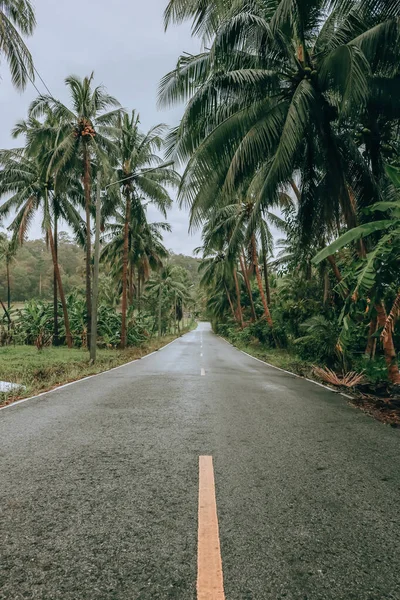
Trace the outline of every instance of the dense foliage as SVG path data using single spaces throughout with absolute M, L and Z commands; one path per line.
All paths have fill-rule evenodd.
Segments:
M 8 342 L 19 343 L 36 344 L 40 333 L 44 344 L 52 343 L 54 330 L 53 292 L 54 277 L 52 261 L 44 240 L 26 241 L 13 255 L 10 277 L 10 313 L 13 323 L 10 338 L 7 334 L 8 322 L 3 310 L 0 309 L 3 327 L 0 343 L 4 344 Z M 84 296 L 85 286 L 85 261 L 84 250 L 65 233 L 59 233 L 58 256 L 60 269 L 66 293 L 70 324 L 75 347 L 86 346 L 86 312 Z M 103 260 L 100 270 L 99 345 L 107 347 L 116 347 L 120 345 L 121 320 L 121 294 L 116 277 L 110 265 Z M 151 289 L 151 279 L 149 286 L 145 285 L 144 298 L 140 299 L 140 290 L 136 281 L 133 297 L 128 312 L 128 345 L 135 345 L 146 336 L 150 336 L 157 330 L 158 306 L 153 293 L 149 293 Z M 167 259 L 169 267 L 187 288 L 194 292 L 188 296 L 186 321 L 201 310 L 201 305 L 195 299 L 198 282 L 198 259 L 168 252 Z M 173 308 L 171 299 L 166 295 L 163 302 L 162 313 L 163 332 L 173 331 L 182 325 L 183 312 L 177 314 L 177 324 L 173 320 Z M 7 308 L 7 287 L 6 264 L 3 260 L 0 270 L 0 299 Z M 63 338 L 65 333 L 62 323 L 62 310 L 58 304 L 58 317 L 60 321 L 59 335 Z
M 5 274 L 2 303 L 3 317 L 1 343 L 20 341 L 36 344 L 38 348 L 51 343 L 96 348 L 98 342 L 110 347 L 136 345 L 156 332 L 160 337 L 171 330 L 179 329 L 181 320 L 195 309 L 193 289 L 187 271 L 175 265 L 163 243 L 162 232 L 171 230 L 168 222 L 152 223 L 148 222 L 146 207 L 152 202 L 166 218 L 171 203 L 170 190 L 177 186 L 180 179 L 172 161 L 164 162 L 161 156 L 165 126 L 159 124 L 144 134 L 139 127 L 139 117 L 134 111 L 129 115 L 102 86 L 93 86 L 93 75 L 83 78 L 68 76 L 65 81 L 70 99 L 69 106 L 50 96 L 39 96 L 30 106 L 27 119 L 17 123 L 12 132 L 14 137 L 24 141 L 20 148 L 0 150 L 0 194 L 4 200 L 0 207 L 0 218 L 11 218 L 10 237 L 2 234 L 0 248 Z M 45 242 L 26 242 L 33 220 L 39 217 Z M 15 298 L 31 299 L 23 310 L 12 310 L 12 292 Z M 74 234 L 74 242 L 58 230 L 65 223 Z M 45 301 L 50 292 L 53 297 L 52 305 Z M 25 278 L 17 287 L 19 275 Z M 21 268 L 21 258 L 27 265 Z
M 234 3 L 217 0 L 170 0 L 165 15 L 166 26 L 190 19 L 194 34 L 203 37 L 204 49 L 199 55 L 181 55 L 176 68 L 161 81 L 159 100 L 163 106 L 185 101 L 186 109 L 179 126 L 169 134 L 167 155 L 186 164 L 178 195 L 191 208 L 191 225 L 203 227 L 202 285 L 206 289 L 208 312 L 217 329 L 245 341 L 254 340 L 275 347 L 285 347 L 308 360 L 341 370 L 356 368 L 382 373 L 381 356 L 385 358 L 388 379 L 400 385 L 397 350 L 400 340 L 395 328 L 400 302 L 398 223 L 399 188 L 398 184 L 400 96 L 400 2 L 383 0 L 239 0 Z M 281 231 L 278 253 L 274 258 L 271 241 L 271 225 Z
M 216 329 L 235 339 L 288 350 L 308 361 L 341 371 L 364 369 L 372 380 L 382 376 L 382 360 L 390 383 L 400 384 L 397 348 L 400 342 L 396 324 L 400 311 L 399 226 L 400 176 L 399 141 L 400 107 L 400 2 L 393 0 L 170 0 L 165 12 L 165 27 L 188 20 L 205 48 L 197 56 L 182 54 L 175 69 L 160 81 L 159 105 L 186 103 L 180 125 L 168 132 L 162 123 L 142 133 L 137 112 L 126 112 L 102 86 L 94 87 L 94 77 L 67 77 L 68 105 L 46 94 L 33 101 L 26 119 L 15 125 L 13 135 L 24 140 L 21 148 L 0 151 L 0 218 L 12 214 L 11 238 L 0 238 L 3 275 L 4 340 L 19 334 L 40 345 L 49 335 L 52 341 L 91 346 L 92 307 L 95 315 L 99 300 L 98 323 L 101 343 L 124 347 L 145 335 L 177 328 L 186 308 L 207 314 Z M 180 202 L 190 207 L 190 227 L 202 227 L 201 263 L 197 275 L 173 261 L 163 244 L 162 232 L 169 230 L 168 222 L 148 223 L 145 206 L 153 202 L 165 217 L 171 202 L 170 187 L 178 187 Z M 19 259 L 33 218 L 39 214 L 51 259 L 52 282 L 47 253 L 35 248 L 36 278 L 27 267 L 25 294 L 17 289 Z M 31 57 L 17 54 L 9 39 L 3 42 L 16 85 L 23 86 L 22 62 L 29 71 Z M 60 223 L 67 223 L 82 251 L 62 265 L 71 243 L 58 232 Z M 23 34 L 30 34 L 35 23 L 28 1 L 20 2 L 26 13 L 22 20 L 9 13 Z M 10 309 L 13 284 L 16 296 L 37 297 L 18 316 L 18 326 Z M 93 278 L 97 288 L 97 257 L 101 243 L 100 295 L 92 293 Z M 30 310 L 33 332 L 20 329 Z M 42 300 L 53 292 L 52 312 Z M 182 179 L 174 168 L 179 164 L 184 168 Z M 203 292 L 191 287 L 199 282 Z

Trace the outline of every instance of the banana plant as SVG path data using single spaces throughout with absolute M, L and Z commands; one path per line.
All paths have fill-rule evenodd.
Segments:
M 356 267 L 356 284 L 349 301 L 355 301 L 361 296 L 368 296 L 369 299 L 373 298 L 379 328 L 387 362 L 389 378 L 392 383 L 400 384 L 400 376 L 397 358 L 393 342 L 393 332 L 395 323 L 400 313 L 400 290 L 393 304 L 390 314 L 387 315 L 383 302 L 383 281 L 387 268 L 391 271 L 398 265 L 400 258 L 400 198 L 393 201 L 386 201 L 378 202 L 368 209 L 368 213 L 373 214 L 382 213 L 386 218 L 371 221 L 360 225 L 351 229 L 317 254 L 313 260 L 314 264 L 318 264 L 328 257 L 333 255 L 340 250 L 363 238 L 376 236 L 377 240 L 365 257 L 360 259 Z M 400 169 L 392 166 L 387 166 L 386 171 L 390 180 L 395 187 L 400 190 Z M 348 327 L 348 320 L 343 322 Z

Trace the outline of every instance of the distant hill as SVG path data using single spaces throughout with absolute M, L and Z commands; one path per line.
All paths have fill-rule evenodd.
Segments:
M 176 254 L 170 251 L 170 255 L 169 262 L 174 265 L 182 267 L 186 269 L 190 275 L 193 284 L 196 286 L 199 284 L 200 277 L 198 272 L 198 268 L 201 260 L 197 258 L 180 254 Z
M 45 239 L 26 241 L 23 246 L 19 249 L 16 258 L 11 267 L 11 286 L 13 302 L 20 302 L 36 298 L 41 298 L 45 300 L 51 300 L 53 291 L 53 268 L 50 253 L 46 246 Z M 75 288 L 85 289 L 85 257 L 82 248 L 74 243 L 68 234 L 61 232 L 59 236 L 59 264 L 66 294 Z M 170 264 L 185 268 L 188 272 L 192 283 L 197 287 L 199 280 L 198 267 L 200 260 L 196 258 L 179 254 L 171 253 L 169 260 Z M 0 260 L 0 298 L 4 303 L 7 297 L 6 286 L 6 272 L 5 265 Z

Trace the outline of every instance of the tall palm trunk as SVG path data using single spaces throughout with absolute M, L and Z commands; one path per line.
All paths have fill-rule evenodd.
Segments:
M 86 228 L 86 298 L 87 320 L 87 333 L 88 347 L 90 350 L 91 338 L 91 320 L 92 308 L 91 285 L 91 223 L 90 219 L 91 199 L 91 173 L 90 154 L 86 143 L 84 146 L 84 186 L 85 206 Z
M 7 286 L 7 306 L 9 312 L 11 308 L 11 289 L 10 270 L 10 265 L 9 260 L 6 260 L 6 266 Z
M 300 191 L 297 186 L 294 180 L 292 179 L 290 180 L 290 184 L 292 188 L 292 189 L 295 194 L 297 200 L 300 201 L 301 197 L 301 195 Z
M 370 322 L 368 336 L 367 347 L 366 345 L 365 355 L 370 359 L 374 358 L 377 342 L 377 338 L 372 336 L 376 333 L 378 325 L 377 321 L 377 317 L 373 317 Z
M 137 300 L 138 310 L 138 314 L 140 314 L 141 310 L 141 276 L 140 272 L 138 272 L 137 291 Z
M 388 378 L 391 383 L 396 384 L 400 384 L 400 375 L 396 351 L 394 347 L 392 331 L 390 329 L 382 339 L 385 358 L 388 370 Z M 375 308 L 377 313 L 378 328 L 385 327 L 387 320 L 387 314 L 382 301 L 380 301 L 375 304 Z
M 269 282 L 269 274 L 268 270 L 267 257 L 265 249 L 263 249 L 263 257 L 264 275 L 265 291 L 268 305 L 272 304 L 271 303 L 270 287 Z
M 125 191 L 126 204 L 125 211 L 124 233 L 123 252 L 122 290 L 122 311 L 121 334 L 121 348 L 126 349 L 127 329 L 126 325 L 127 309 L 127 297 L 128 275 L 129 244 L 129 229 L 131 206 L 131 201 L 130 190 L 128 186 L 126 186 Z
M 59 343 L 59 334 L 58 311 L 58 291 L 57 286 L 58 286 L 56 274 L 53 267 L 53 306 L 54 326 L 53 345 L 58 347 Z M 56 260 L 58 265 L 58 220 L 56 214 L 54 217 L 54 241 Z
M 269 308 L 267 302 L 263 287 L 261 275 L 258 262 L 256 242 L 254 233 L 251 237 L 251 241 L 252 259 L 257 281 L 260 294 L 264 310 L 264 314 L 265 318 L 270 326 L 273 327 L 273 323 Z
M 226 285 L 225 284 L 225 289 L 232 314 L 235 321 L 238 321 L 238 316 L 236 312 L 235 311 L 232 301 L 231 296 L 228 289 Z
M 340 284 L 342 281 L 342 277 L 333 255 L 329 256 L 328 255 L 327 259 L 331 266 L 336 279 Z
M 330 293 L 330 283 L 328 270 L 324 269 L 324 288 L 323 301 L 324 305 L 327 305 L 329 301 Z
M 237 309 L 238 319 L 241 327 L 243 330 L 244 325 L 243 320 L 243 313 L 241 303 L 241 296 L 239 282 L 238 280 L 236 267 L 234 267 L 233 270 L 233 275 L 235 283 L 236 294 L 237 300 Z
M 129 267 L 129 295 L 128 293 L 129 302 L 132 306 L 133 303 L 134 297 L 134 269 L 132 264 L 130 264 Z
M 245 282 L 247 290 L 249 296 L 252 318 L 253 323 L 257 319 L 255 309 L 252 292 L 250 282 L 248 276 L 247 268 L 245 262 L 244 258 L 242 254 L 239 254 L 239 258 L 242 272 Z
M 11 306 L 11 291 L 10 270 L 10 265 L 9 260 L 6 260 L 6 267 L 7 287 L 7 303 L 8 313 L 10 312 Z M 11 326 L 11 322 L 9 319 L 8 321 L 8 331 L 10 331 Z
M 177 316 L 177 297 L 176 292 L 175 290 L 174 301 L 174 335 L 176 335 Z
M 60 298 L 63 312 L 66 335 L 66 339 L 68 348 L 72 348 L 72 338 L 70 330 L 69 320 L 65 297 L 62 282 L 58 263 L 56 253 L 54 239 L 52 230 L 50 225 L 48 228 L 48 235 L 53 263 L 54 271 L 56 276 Z
M 158 324 L 158 336 L 161 340 L 162 328 L 162 284 L 160 279 L 159 299 L 159 305 Z

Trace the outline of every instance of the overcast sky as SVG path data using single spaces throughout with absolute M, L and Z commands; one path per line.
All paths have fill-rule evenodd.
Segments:
M 82 77 L 95 71 L 95 84 L 104 84 L 112 95 L 116 96 L 124 107 L 129 110 L 134 108 L 140 113 L 142 128 L 145 130 L 162 121 L 170 126 L 178 124 L 183 108 L 166 111 L 157 109 L 156 102 L 158 84 L 163 75 L 174 68 L 177 58 L 183 51 L 196 53 L 200 47 L 200 41 L 191 37 L 189 26 L 172 27 L 166 34 L 163 28 L 163 12 L 168 0 L 61 0 L 34 0 L 37 20 L 37 27 L 33 36 L 27 40 L 36 68 L 55 97 L 68 101 L 64 84 L 65 77 L 70 74 L 76 74 Z M 10 130 L 16 121 L 26 116 L 28 106 L 37 94 L 31 83 L 23 94 L 17 92 L 11 85 L 6 64 L 3 60 L 0 69 L 1 80 L 0 107 L 0 148 L 6 148 L 17 144 L 10 136 Z M 165 235 L 165 245 L 176 253 L 192 254 L 193 249 L 201 243 L 199 233 L 188 235 L 188 215 L 175 204 L 168 217 L 174 232 Z M 154 209 L 149 209 L 148 215 L 150 221 L 160 218 Z M 35 224 L 30 237 L 37 237 L 41 235 L 39 226 Z M 47 92 L 37 77 L 36 85 L 41 92 Z

